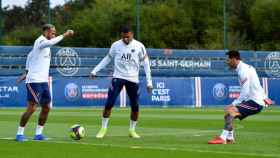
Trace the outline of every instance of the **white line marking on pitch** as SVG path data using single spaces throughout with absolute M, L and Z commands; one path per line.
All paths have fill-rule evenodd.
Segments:
M 99 144 L 82 142 L 78 142 L 60 141 L 37 141 L 35 142 L 42 143 L 49 143 L 68 144 L 79 144 L 91 146 L 104 147 L 111 147 L 122 148 L 141 149 L 155 150 L 172 151 L 179 151 L 192 152 L 207 153 L 226 154 L 236 155 L 253 156 L 273 157 L 276 158 L 274 157 L 280 158 L 280 156 L 275 154 L 268 154 L 252 153 L 234 152 L 223 151 L 219 151 L 215 150 L 216 151 L 206 150 L 192 149 L 188 149 L 180 147 L 175 147 L 161 146 L 161 144 L 156 144 L 158 145 L 153 144 L 153 146 L 138 146 L 132 145 L 134 146 L 127 145 L 123 145 L 105 144 Z M 3 137 L 5 138 L 0 138 L 0 139 L 5 140 L 14 140 L 14 138 L 10 137 Z
M 15 140 L 15 138 L 11 137 L 2 137 L 4 138 L 0 138 L 2 140 Z

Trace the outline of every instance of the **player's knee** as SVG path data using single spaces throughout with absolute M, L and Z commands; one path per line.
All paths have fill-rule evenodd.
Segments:
M 112 104 L 106 104 L 105 107 L 105 111 L 112 111 L 110 110 L 114 107 L 113 106 Z
M 36 111 L 36 107 L 32 107 L 34 108 L 31 108 L 29 112 L 32 114 L 33 113 Z
M 35 101 L 30 101 L 32 100 L 28 101 L 28 107 L 33 107 L 37 106 L 38 103 Z
M 225 107 L 224 112 L 226 116 L 230 111 L 230 108 L 229 107 Z
M 31 115 L 32 114 L 36 111 L 36 106 L 30 106 L 28 107 L 26 112 Z
M 131 106 L 131 111 L 134 112 L 139 112 L 139 106 L 137 105 L 133 106 Z
M 234 108 L 230 108 L 226 111 L 225 116 L 228 116 L 226 115 L 236 118 L 234 117 L 238 116 L 238 114 Z
M 42 108 L 42 112 L 45 113 L 49 113 L 50 109 L 50 107 L 48 106 L 43 106 Z
M 229 114 L 235 111 L 233 106 L 229 106 L 225 107 L 224 112 L 226 113 L 224 114 Z
M 44 106 L 42 107 L 44 107 L 48 106 L 48 108 L 51 102 L 51 99 L 50 98 L 46 98 L 46 99 L 40 101 L 40 104 Z

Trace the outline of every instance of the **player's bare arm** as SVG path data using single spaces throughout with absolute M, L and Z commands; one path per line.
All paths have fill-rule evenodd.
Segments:
M 17 78 L 16 83 L 16 84 L 20 84 L 24 79 L 25 81 L 28 71 L 29 70 L 27 70 L 23 72 L 22 75 Z

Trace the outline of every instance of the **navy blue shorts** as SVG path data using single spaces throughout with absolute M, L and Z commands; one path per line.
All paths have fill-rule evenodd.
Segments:
M 124 85 L 125 86 L 130 102 L 131 110 L 134 112 L 138 112 L 139 110 L 139 102 L 138 104 L 139 96 L 139 87 L 138 83 L 131 82 L 127 80 L 117 78 L 113 78 L 112 81 L 111 85 L 108 92 L 108 98 L 106 103 L 105 106 L 106 109 L 111 109 L 114 105 L 116 100 L 119 95 L 119 94 L 122 89 Z
M 252 100 L 247 100 L 249 101 L 245 101 L 241 103 L 237 106 L 236 106 L 238 110 L 241 115 L 242 116 L 237 117 L 241 120 L 247 117 L 248 116 L 256 114 L 260 112 L 261 112 L 261 111 L 263 108 L 264 107 L 258 104 Z
M 51 97 L 48 84 L 47 82 L 45 83 L 28 83 L 26 84 L 27 92 L 27 99 L 28 101 L 32 101 L 38 104 L 43 105 L 49 104 L 51 101 Z

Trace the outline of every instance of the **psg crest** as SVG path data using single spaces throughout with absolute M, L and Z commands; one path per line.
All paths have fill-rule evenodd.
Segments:
M 78 72 L 81 61 L 79 57 L 77 52 L 74 49 L 70 48 L 62 48 L 56 53 L 55 60 L 55 65 L 58 67 L 56 68 L 59 73 L 64 76 L 72 76 L 76 74 Z
M 273 52 L 268 55 L 267 56 L 265 62 L 265 70 L 266 74 L 270 77 L 280 77 L 280 53 L 278 52 Z
M 222 100 L 226 99 L 227 95 L 227 89 L 225 85 L 221 83 L 217 83 L 213 88 L 213 94 L 214 98 L 218 100 Z
M 78 86 L 74 83 L 70 83 L 65 86 L 65 91 L 64 91 L 65 93 L 65 97 L 68 99 L 66 100 L 72 101 L 77 100 L 79 98 L 80 94 L 80 92 Z

